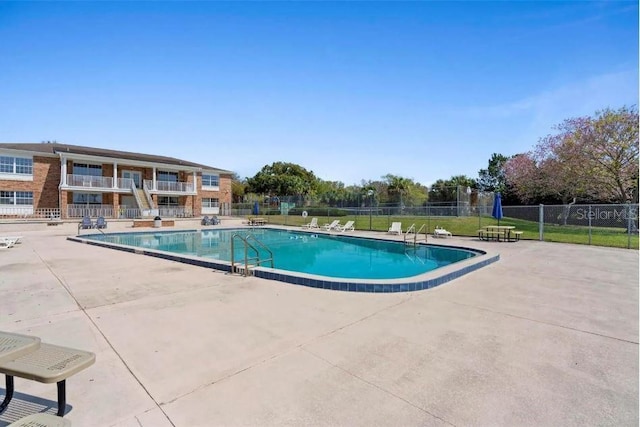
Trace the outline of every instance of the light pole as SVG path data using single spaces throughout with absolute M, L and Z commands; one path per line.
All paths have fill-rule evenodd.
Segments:
M 368 189 L 367 195 L 369 196 L 370 202 L 370 211 L 369 220 L 370 218 L 369 225 L 369 231 L 373 230 L 372 229 L 372 196 L 374 195 L 374 191 L 370 189 L 369 191 Z

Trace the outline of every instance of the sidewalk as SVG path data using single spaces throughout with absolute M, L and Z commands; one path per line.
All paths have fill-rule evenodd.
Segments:
M 322 290 L 249 277 L 232 276 L 219 271 L 67 241 L 65 236 L 77 234 L 76 223 L 47 227 L 26 224 L 20 228 L 0 223 L 0 235 L 23 235 L 22 244 L 0 252 L 0 330 L 40 336 L 43 341 L 96 352 L 96 364 L 67 380 L 68 419 L 76 426 L 351 426 L 474 425 L 533 426 L 638 425 L 638 251 L 529 241 L 507 244 L 456 238 L 433 242 L 498 250 L 502 260 L 434 289 L 410 293 L 368 294 Z M 14 421 L 25 407 L 34 413 L 56 403 L 56 386 L 16 378 L 14 401 L 0 418 L 0 427 Z M 106 231 L 127 231 L 128 224 L 110 222 Z M 201 229 L 198 221 L 183 221 L 175 227 Z M 372 233 L 379 237 L 391 237 L 385 233 Z

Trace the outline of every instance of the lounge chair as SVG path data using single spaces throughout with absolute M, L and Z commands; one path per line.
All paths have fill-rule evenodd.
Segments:
M 433 237 L 441 237 L 445 238 L 448 237 L 452 237 L 452 233 L 440 227 L 436 227 L 434 230 Z
M 107 223 L 104 217 L 103 216 L 99 216 L 101 217 L 98 217 L 95 224 L 95 228 L 100 229 L 107 228 Z
M 1 236 L 0 238 L 0 242 L 2 240 L 10 240 L 14 241 L 14 245 L 15 244 L 21 243 L 21 238 L 22 240 L 23 236 Z
M 91 217 L 85 216 L 79 225 L 79 229 L 90 229 L 94 228 L 94 224 L 90 218 Z
M 15 241 L 11 239 L 5 238 L 0 238 L 0 249 L 7 249 L 12 247 L 15 245 Z
M 323 227 L 324 229 L 328 231 L 336 229 L 340 224 L 339 225 L 340 221 L 338 220 L 334 220 L 329 224 L 325 224 Z
M 220 224 L 220 221 L 217 216 L 213 216 L 210 218 L 206 215 L 202 218 L 201 224 L 205 226 L 210 225 L 216 225 Z
M 393 234 L 402 235 L 402 233 L 401 222 L 392 222 L 391 226 L 388 231 L 388 233 Z
M 344 224 L 346 225 L 338 225 L 336 228 L 336 230 L 342 232 L 349 231 L 353 231 L 355 230 L 354 225 L 354 221 L 349 221 Z
M 313 229 L 318 229 L 319 227 L 318 222 L 318 218 L 314 217 L 315 218 L 312 218 L 311 222 L 303 225 L 302 227 L 304 228 Z

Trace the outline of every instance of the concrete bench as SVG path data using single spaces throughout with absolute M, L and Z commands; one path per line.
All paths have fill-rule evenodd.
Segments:
M 6 382 L 6 392 L 4 400 L 0 406 L 0 413 L 5 410 L 13 397 L 14 389 L 14 376 L 44 383 L 57 383 L 58 408 L 57 415 L 63 417 L 66 405 L 66 379 L 95 363 L 95 354 L 86 351 L 43 343 L 39 343 L 37 347 L 31 351 L 27 352 L 22 347 L 22 354 L 12 358 L 3 357 L 0 361 L 0 373 L 5 374 Z

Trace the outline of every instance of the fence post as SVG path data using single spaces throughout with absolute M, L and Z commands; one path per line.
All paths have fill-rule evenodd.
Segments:
M 631 247 L 631 205 L 628 201 L 627 206 L 627 230 L 628 238 L 627 245 L 627 249 L 630 249 Z
M 592 216 L 591 205 L 589 205 L 588 216 L 588 244 L 591 245 L 592 243 Z
M 544 240 L 544 205 L 540 203 L 539 208 L 539 240 L 542 241 Z

